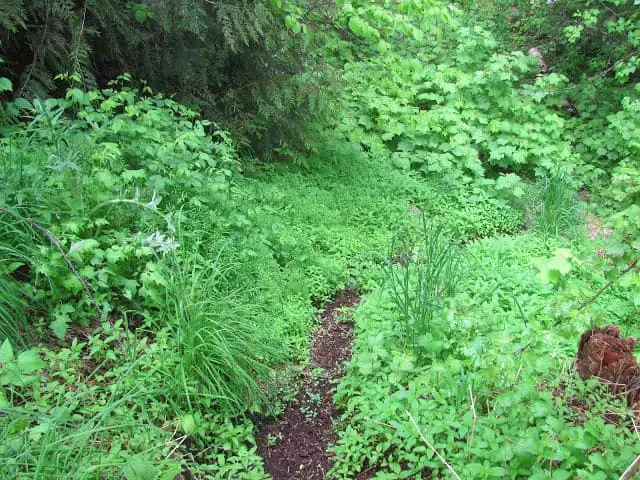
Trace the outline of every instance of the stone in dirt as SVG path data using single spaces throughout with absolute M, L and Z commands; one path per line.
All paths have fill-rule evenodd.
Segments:
M 640 368 L 633 353 L 637 340 L 633 337 L 621 338 L 619 326 L 609 325 L 602 328 L 595 328 L 584 333 L 580 338 L 576 363 L 576 367 L 580 377 L 584 380 L 590 377 L 595 376 L 608 386 L 609 391 L 615 394 L 622 393 L 626 395 L 629 406 L 635 409 L 640 405 Z

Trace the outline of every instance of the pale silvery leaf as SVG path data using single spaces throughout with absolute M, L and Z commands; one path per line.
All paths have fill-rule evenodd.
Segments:
M 66 255 L 71 255 L 75 252 L 83 251 L 86 250 L 90 250 L 99 246 L 99 242 L 94 239 L 85 239 L 72 243 Z
M 153 192 L 152 199 L 148 202 L 147 206 L 151 209 L 153 210 L 157 210 L 157 208 L 161 202 L 162 201 L 162 197 L 156 194 L 156 193 L 155 189 Z
M 67 254 L 68 255 L 70 255 L 74 253 L 74 252 L 82 249 L 82 247 L 86 241 L 87 240 L 82 240 L 75 242 L 71 245 Z
M 170 237 L 166 237 L 162 232 L 156 231 L 148 236 L 143 240 L 143 244 L 147 245 L 151 247 L 155 250 L 160 253 L 165 254 L 178 249 L 180 245 L 176 240 Z
M 168 214 L 164 216 L 167 226 L 167 228 L 170 232 L 174 233 L 176 232 L 176 228 L 173 222 L 172 215 L 173 214 L 169 213 Z

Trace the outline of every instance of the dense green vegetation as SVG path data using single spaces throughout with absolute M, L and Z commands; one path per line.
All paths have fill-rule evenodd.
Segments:
M 8 0 L 0 8 L 0 478 L 171 480 L 188 471 L 200 478 L 267 479 L 254 439 L 256 415 L 278 416 L 297 390 L 321 304 L 346 285 L 355 284 L 365 296 L 355 312 L 354 352 L 333 398 L 342 410 L 330 479 L 352 479 L 365 472 L 373 478 L 618 478 L 638 454 L 634 412 L 595 381 L 582 382 L 572 367 L 579 336 L 589 328 L 614 322 L 627 335 L 639 334 L 640 273 L 636 267 L 640 248 L 640 7 L 632 0 L 544 1 L 466 0 L 453 7 L 437 0 L 365 1 L 134 1 Z

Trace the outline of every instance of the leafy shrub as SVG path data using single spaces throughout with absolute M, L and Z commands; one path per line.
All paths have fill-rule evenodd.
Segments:
M 519 52 L 506 54 L 497 52 L 497 44 L 490 34 L 479 28 L 452 27 L 446 39 L 450 49 L 425 52 L 402 45 L 395 51 L 364 61 L 348 63 L 345 69 L 347 84 L 344 101 L 351 111 L 358 112 L 338 124 L 338 130 L 373 154 L 388 154 L 392 162 L 401 169 L 414 168 L 426 174 L 442 175 L 449 183 L 467 182 L 481 178 L 488 172 L 513 172 L 526 175 L 540 175 L 560 165 L 569 166 L 578 162 L 564 136 L 565 120 L 547 105 L 550 90 L 562 86 L 566 79 L 559 75 L 551 75 L 532 81 L 535 58 Z
M 218 132 L 216 141 L 204 131 L 208 124 L 196 121 L 196 113 L 173 101 L 160 97 L 141 96 L 136 90 L 126 89 L 85 92 L 70 90 L 65 100 L 34 101 L 23 113 L 31 118 L 27 127 L 13 130 L 0 144 L 1 205 L 4 222 L 15 221 L 7 212 L 19 212 L 18 221 L 37 225 L 34 251 L 25 267 L 33 272 L 36 290 L 30 294 L 38 304 L 55 310 L 52 306 L 75 298 L 74 307 L 59 308 L 52 324 L 57 335 L 64 336 L 67 324 L 73 319 L 87 323 L 96 314 L 94 306 L 109 313 L 123 304 L 133 307 L 150 299 L 161 285 L 153 266 L 158 258 L 178 248 L 174 231 L 182 207 L 222 205 L 228 197 L 231 178 L 237 170 L 237 158 L 226 133 Z

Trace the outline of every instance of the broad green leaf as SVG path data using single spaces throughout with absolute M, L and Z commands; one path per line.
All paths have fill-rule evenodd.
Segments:
M 5 338 L 5 340 L 0 347 L 0 363 L 8 363 L 14 360 L 14 354 L 13 349 L 9 340 Z
M 64 339 L 68 328 L 69 320 L 68 316 L 61 315 L 57 315 L 54 321 L 51 322 L 49 326 L 55 334 L 59 339 Z
M 18 366 L 23 373 L 32 373 L 41 369 L 46 366 L 45 362 L 41 359 L 38 353 L 34 350 L 28 350 L 18 355 L 17 362 Z
M 4 77 L 0 77 L 0 93 L 7 92 L 9 92 L 13 90 L 13 86 L 11 81 L 8 79 Z
M 152 461 L 137 455 L 129 459 L 123 470 L 123 472 L 127 480 L 157 480 L 159 473 L 158 469 Z

